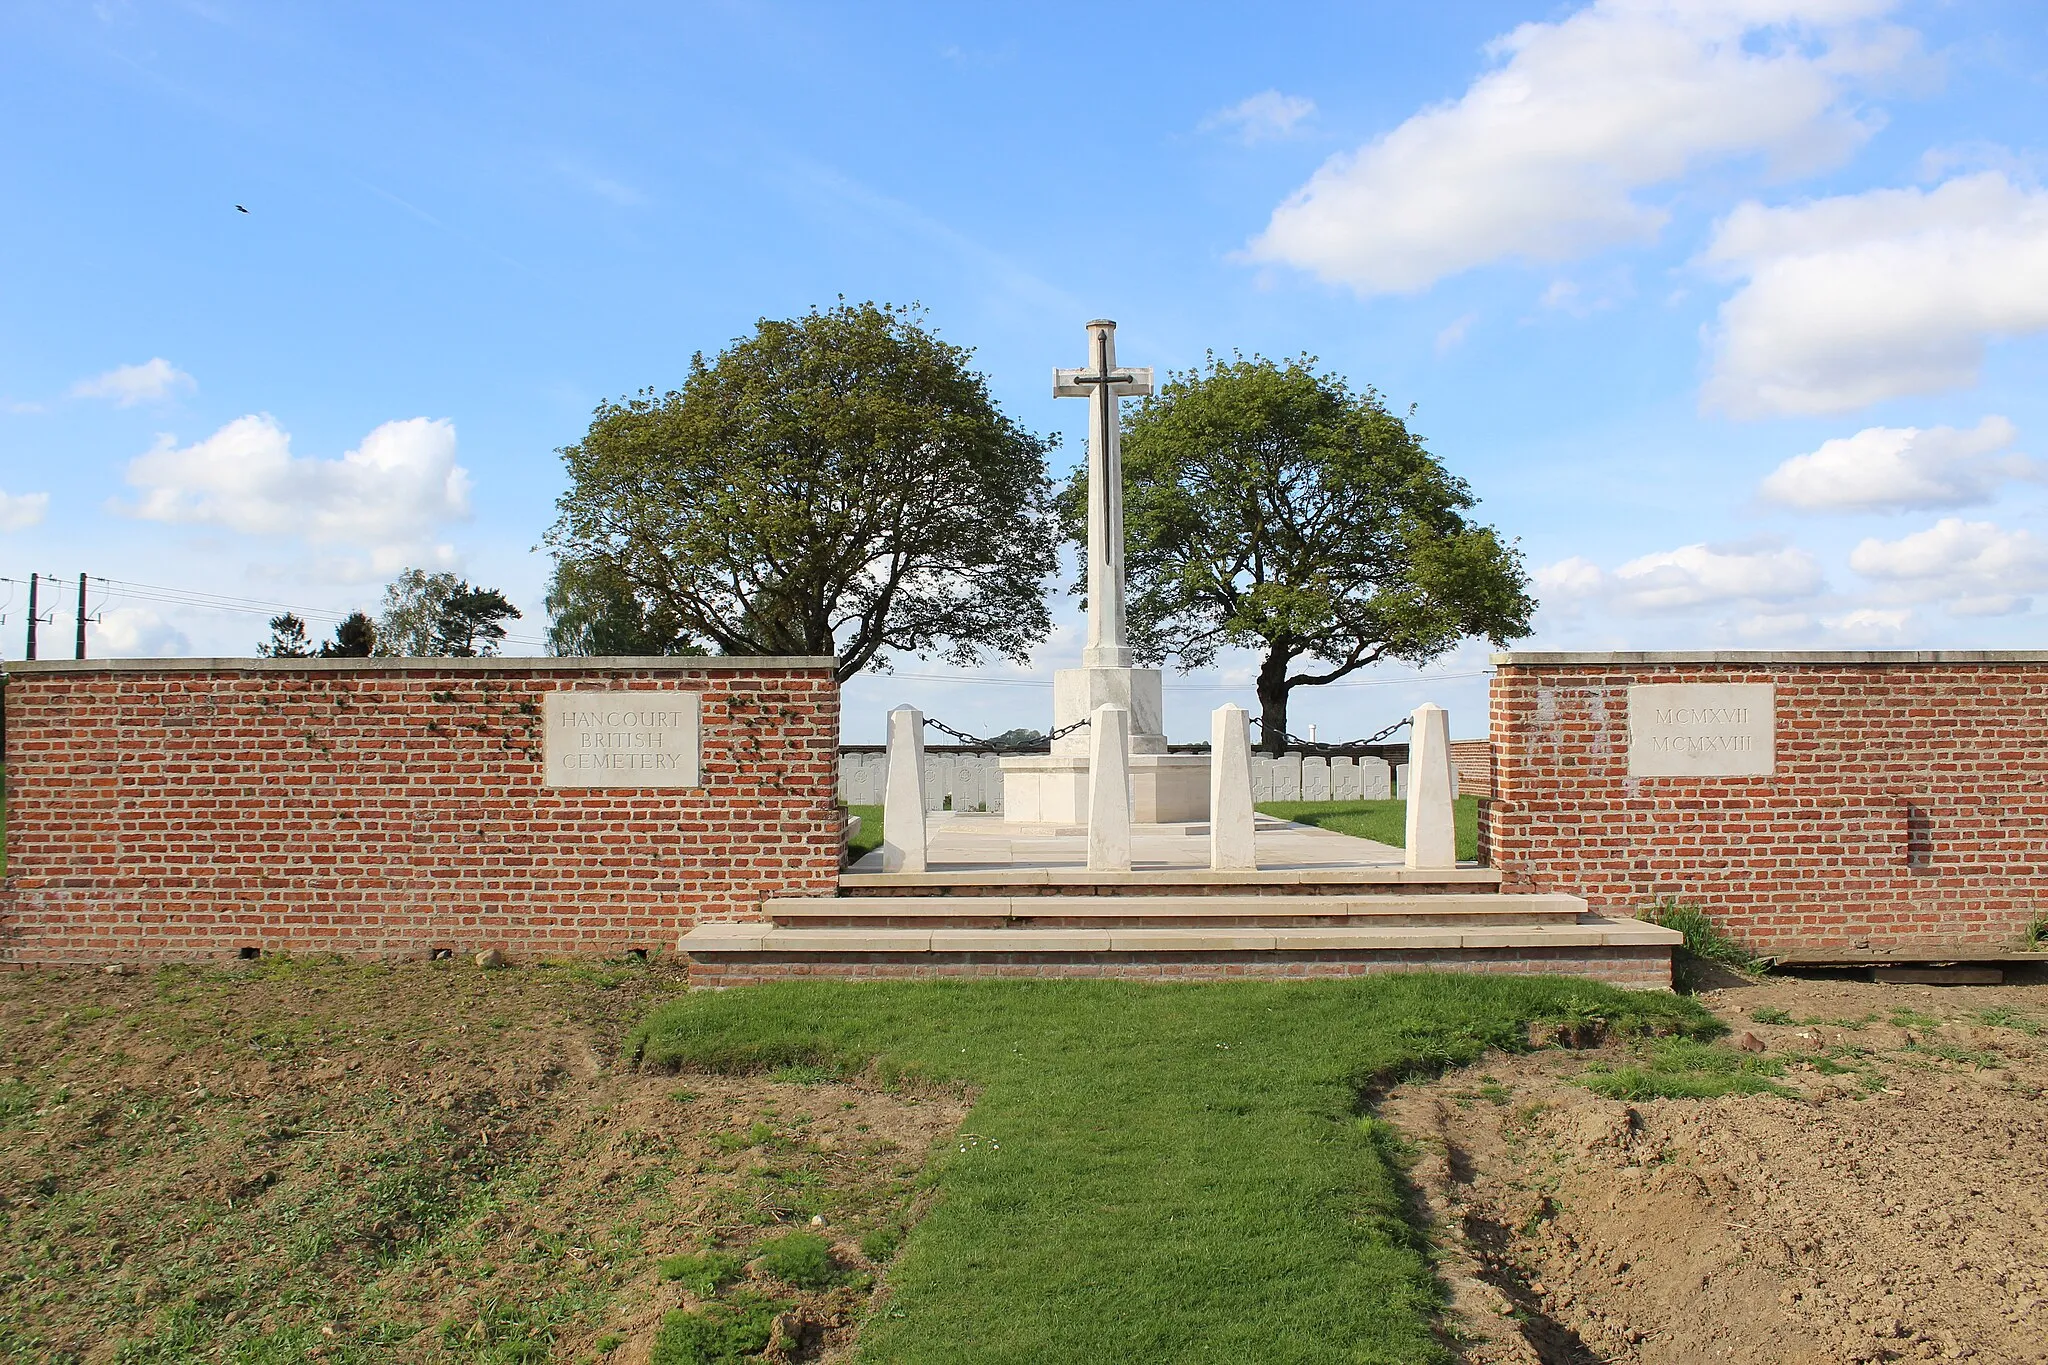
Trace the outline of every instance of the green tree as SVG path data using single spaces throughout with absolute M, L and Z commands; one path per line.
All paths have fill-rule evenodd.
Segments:
M 1262 748 L 1278 754 L 1286 744 L 1289 695 L 1295 687 L 1328 684 L 1385 658 L 1425 664 L 1475 636 L 1500 644 L 1526 635 L 1535 606 L 1519 550 L 1464 515 L 1477 502 L 1466 483 L 1452 476 L 1373 388 L 1356 393 L 1337 375 L 1317 372 L 1314 357 L 1278 363 L 1257 356 L 1220 361 L 1212 355 L 1205 370 L 1176 374 L 1124 420 L 1126 546 L 1132 647 L 1148 663 L 1174 657 L 1183 670 L 1206 666 L 1224 646 L 1257 652 Z M 1071 539 L 1085 536 L 1086 485 L 1084 469 L 1070 478 L 1059 503 Z
M 562 450 L 570 482 L 547 540 L 558 556 L 631 598 L 643 620 L 733 654 L 838 654 L 842 680 L 897 651 L 969 664 L 988 650 L 1021 661 L 1051 627 L 1040 584 L 1057 564 L 1043 442 L 999 412 L 965 350 L 936 339 L 913 309 L 845 303 L 792 320 L 765 320 L 712 361 L 695 356 L 681 390 L 602 405 L 583 441 Z
M 626 582 L 603 566 L 563 557 L 557 563 L 545 602 L 551 618 L 548 635 L 550 653 L 560 656 L 632 656 L 699 655 L 707 652 L 665 606 L 643 602 Z
M 474 588 L 462 581 L 443 603 L 434 625 L 433 653 L 440 656 L 461 657 L 489 657 L 497 654 L 499 644 L 506 636 L 505 620 L 520 619 L 521 614 L 498 590 Z
M 522 615 L 498 590 L 475 588 L 451 572 L 431 573 L 412 567 L 401 572 L 385 590 L 384 611 L 372 630 L 374 651 L 381 656 L 418 657 L 448 656 L 469 657 L 494 655 L 507 633 L 502 622 Z
M 375 652 L 376 630 L 375 624 L 367 614 L 358 611 L 351 613 L 337 624 L 333 639 L 323 644 L 319 651 L 321 658 L 352 658 L 369 657 Z
M 288 612 L 272 618 L 267 623 L 271 631 L 271 639 L 257 647 L 258 656 L 274 658 L 301 658 L 310 656 L 314 652 L 308 639 L 306 623 L 296 615 Z
M 435 654 L 436 627 L 447 601 L 463 583 L 454 573 L 430 573 L 418 568 L 407 568 L 386 587 L 382 613 L 374 627 L 375 651 L 379 656 L 421 657 Z

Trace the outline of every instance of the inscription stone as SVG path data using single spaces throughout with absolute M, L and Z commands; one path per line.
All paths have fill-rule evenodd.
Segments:
M 1629 687 L 1629 776 L 1766 777 L 1775 772 L 1775 684 L 1667 684 L 1637 685 Z
M 700 693 L 681 691 L 570 691 L 550 693 L 544 699 L 545 786 L 572 788 L 675 788 L 700 786 Z

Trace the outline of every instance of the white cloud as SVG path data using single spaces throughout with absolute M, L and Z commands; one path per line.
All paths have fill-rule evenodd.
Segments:
M 1454 320 L 1439 331 L 1435 343 L 1436 353 L 1440 356 L 1446 354 L 1464 342 L 1471 326 L 1477 319 L 1478 314 L 1469 312 Z
M 70 390 L 71 397 L 108 399 L 123 407 L 169 398 L 175 391 L 197 387 L 192 377 L 160 356 L 141 364 L 121 366 L 91 378 L 78 381 Z
M 1825 618 L 1822 623 L 1829 637 L 1837 643 L 1883 645 L 1898 643 L 1912 621 L 1912 611 L 1908 609 L 1859 608 L 1831 618 Z
M 1307 97 L 1287 95 L 1271 89 L 1248 97 L 1235 105 L 1209 115 L 1198 126 L 1200 131 L 1232 130 L 1239 140 L 1247 144 L 1291 136 L 1300 124 L 1315 112 L 1315 102 Z
M 1427 108 L 1359 150 L 1334 157 L 1278 209 L 1247 253 L 1256 260 L 1290 264 L 1365 295 L 1417 291 L 1449 275 L 1497 260 L 1561 261 L 1609 245 L 1654 240 L 1669 215 L 1637 192 L 1676 180 L 1697 164 L 1761 154 L 1783 173 L 1815 169 L 1839 162 L 1875 130 L 1876 120 L 1847 106 L 1844 94 L 1855 80 L 1897 69 L 1914 50 L 1915 34 L 1873 21 L 1892 7 L 1892 0 L 1598 0 L 1561 21 L 1523 24 L 1489 46 L 1500 65 L 1478 78 L 1459 99 Z
M 1624 610 L 1647 613 L 1739 600 L 1778 602 L 1808 597 L 1822 589 L 1822 576 L 1818 563 L 1809 553 L 1796 547 L 1722 547 L 1694 544 L 1639 557 L 1620 566 L 1608 577 L 1607 590 L 1615 604 Z
M 48 493 L 11 494 L 0 492 L 0 531 L 18 531 L 27 529 L 39 524 L 47 513 L 49 498 Z
M 2048 545 L 2026 530 L 2007 530 L 1991 522 L 1973 522 L 1944 517 L 1932 527 L 1894 541 L 1865 538 L 1850 554 L 1850 565 L 1856 572 L 1890 585 L 1914 600 L 1940 600 L 1951 615 L 1976 617 L 2014 614 L 2031 608 L 2030 592 L 2048 590 Z
M 203 441 L 181 449 L 169 436 L 130 464 L 126 479 L 143 494 L 137 503 L 115 509 L 139 518 L 174 523 L 215 525 L 250 534 L 298 536 L 313 543 L 368 551 L 368 563 L 334 560 L 327 571 L 342 577 L 387 573 L 423 557 L 445 562 L 449 551 L 430 542 L 441 524 L 468 516 L 469 474 L 456 461 L 456 432 L 450 421 L 419 418 L 385 423 L 367 435 L 359 447 L 334 460 L 293 456 L 289 436 L 269 415 L 251 415 L 234 420 Z
M 2042 477 L 2041 467 L 2021 454 L 2003 454 L 2015 441 L 2018 431 L 2008 419 L 1989 415 L 1971 430 L 1871 427 L 1845 438 L 1831 439 L 1812 452 L 1791 457 L 1763 479 L 1759 492 L 1767 500 L 1799 509 L 1817 511 L 1882 511 L 1957 507 L 1990 501 L 2001 481 Z
M 1802 548 L 1771 545 L 1721 546 L 1694 544 L 1638 557 L 1610 572 L 1579 555 L 1536 569 L 1532 576 L 1539 601 L 1566 616 L 1576 616 L 1585 605 L 1600 601 L 1631 615 L 1670 612 L 1729 602 L 1780 603 L 1811 597 L 1823 588 L 1818 562 Z M 1782 613 L 1764 618 L 1779 623 L 1792 618 Z
M 191 653 L 189 638 L 151 609 L 132 607 L 109 609 L 99 620 L 89 622 L 88 651 L 92 657 L 172 657 Z
M 2021 188 L 1998 171 L 1952 179 L 1934 189 L 1881 189 L 1780 208 L 1744 203 L 1719 225 L 1705 259 L 1745 281 L 1720 310 L 1705 404 L 1740 417 L 1843 412 L 1890 398 L 1974 385 L 1989 340 L 2048 330 L 2048 192 Z

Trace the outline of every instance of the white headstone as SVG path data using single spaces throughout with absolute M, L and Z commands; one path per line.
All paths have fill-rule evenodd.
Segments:
M 1433 704 L 1423 704 L 1412 713 L 1406 800 L 1406 867 L 1413 869 L 1448 869 L 1456 866 L 1456 840 L 1454 806 L 1454 780 L 1449 741 L 1448 712 Z
M 1249 870 L 1257 867 L 1248 714 L 1241 706 L 1226 704 L 1212 712 L 1210 772 L 1211 867 L 1215 870 Z
M 887 728 L 887 771 L 884 794 L 882 862 L 884 872 L 923 872 L 927 864 L 927 845 L 923 716 L 917 709 L 901 705 L 889 712 Z
M 1090 721 L 1091 741 L 1089 783 L 1088 866 L 1091 871 L 1128 871 L 1132 863 L 1131 798 L 1128 745 L 1130 712 L 1125 708 L 1107 705 L 1097 708 Z

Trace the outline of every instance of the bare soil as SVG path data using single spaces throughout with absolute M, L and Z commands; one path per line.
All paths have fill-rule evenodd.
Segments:
M 624 1066 L 620 1040 L 655 1000 L 684 986 L 680 970 L 623 964 L 484 971 L 465 962 L 380 966 L 267 962 L 231 970 L 169 969 L 135 977 L 83 971 L 0 973 L 0 1358 L 29 1360 L 646 1361 L 664 1313 L 698 1304 L 659 1268 L 662 1258 L 718 1247 L 744 1259 L 769 1235 L 800 1229 L 829 1237 L 843 1283 L 801 1290 L 748 1268 L 753 1290 L 784 1304 L 774 1359 L 814 1360 L 838 1356 L 881 1283 L 886 1259 L 917 1211 L 917 1178 L 933 1142 L 959 1125 L 965 1098 L 779 1078 L 665 1077 Z
M 1734 985 L 1700 997 L 1734 1030 L 1785 1093 L 1626 1102 L 1595 1095 L 1584 1082 L 1640 1060 L 1654 1044 L 1611 1041 L 1589 1052 L 1549 1049 L 1487 1062 L 1394 1092 L 1380 1110 L 1421 1153 L 1411 1176 L 1434 1225 L 1453 1302 L 1447 1330 L 1474 1365 L 1600 1362 L 1689 1365 L 1695 1362 L 2048 1361 L 2048 986 L 1930 987 L 1772 977 L 1753 984 L 1728 975 Z

